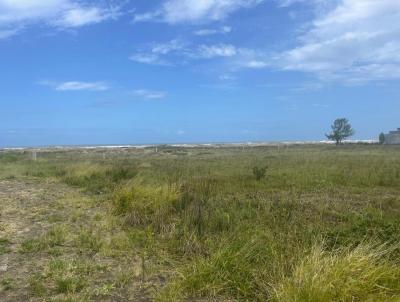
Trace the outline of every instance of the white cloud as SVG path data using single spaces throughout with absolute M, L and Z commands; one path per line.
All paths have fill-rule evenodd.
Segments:
M 61 91 L 80 91 L 84 90 L 91 91 L 104 91 L 109 89 L 109 87 L 106 83 L 102 82 L 84 82 L 72 81 L 70 82 L 65 82 L 61 83 L 55 87 L 56 90 Z
M 253 60 L 250 61 L 246 62 L 244 62 L 243 66 L 248 68 L 255 69 L 262 69 L 267 67 L 268 65 L 269 64 L 263 61 Z
M 167 93 L 162 91 L 155 91 L 143 89 L 139 89 L 134 91 L 134 95 L 148 99 L 162 99 L 166 97 L 167 95 Z
M 193 23 L 222 20 L 232 13 L 240 9 L 252 7 L 258 5 L 265 0 L 167 0 L 159 10 L 150 13 L 140 14 L 135 17 L 135 21 L 145 21 L 154 20 L 161 21 L 173 24 L 188 22 Z
M 198 49 L 194 55 L 196 57 L 205 58 L 226 57 L 232 57 L 236 55 L 238 51 L 237 50 L 235 46 L 226 44 L 218 44 L 216 45 L 201 45 Z
M 84 82 L 76 81 L 58 82 L 45 80 L 43 81 L 38 82 L 39 85 L 49 86 L 58 91 L 105 91 L 110 89 L 109 85 L 107 83 L 103 82 Z
M 167 55 L 171 53 L 176 53 L 182 51 L 184 51 L 185 47 L 185 43 L 177 39 L 175 39 L 164 43 L 155 43 L 151 46 L 149 50 L 139 52 L 134 54 L 130 56 L 130 60 L 140 63 L 144 64 L 157 65 L 163 65 L 167 66 L 169 65 L 173 65 L 172 63 L 163 58 Z
M 88 7 L 86 8 L 78 7 L 67 11 L 62 15 L 61 19 L 54 22 L 54 24 L 58 25 L 62 27 L 78 27 L 93 24 L 99 23 L 109 19 L 114 19 L 120 14 L 116 11 L 107 9 L 103 9 L 96 7 Z
M 43 0 L 39 1 L 31 0 L 0 0 L 0 24 L 9 24 L 14 22 L 27 21 L 37 21 L 46 19 L 53 17 L 57 15 L 64 10 L 71 9 L 73 6 L 71 2 L 67 0 Z
M 169 63 L 160 58 L 161 57 L 157 54 L 149 53 L 137 53 L 132 55 L 128 58 L 131 60 L 138 63 L 154 65 L 170 65 Z
M 194 32 L 195 35 L 200 36 L 206 36 L 218 34 L 227 34 L 231 32 L 232 30 L 232 28 L 228 26 L 222 26 L 224 27 L 213 29 L 207 28 L 198 30 Z
M 151 21 L 156 19 L 160 17 L 162 13 L 160 12 L 162 11 L 154 11 L 156 12 L 151 12 L 140 14 L 136 14 L 133 21 L 136 23 L 137 22 L 142 22 Z
M 188 60 L 195 60 L 219 58 L 227 58 L 236 56 L 241 50 L 230 44 L 224 44 L 200 45 L 198 46 L 189 44 L 179 40 L 171 40 L 171 41 L 164 43 L 153 44 L 149 49 L 144 51 L 142 50 L 130 56 L 131 60 L 142 64 L 161 65 L 178 65 L 187 63 Z
M 175 39 L 165 43 L 160 43 L 153 45 L 152 49 L 152 53 L 164 55 L 172 52 L 181 50 L 185 48 L 185 43 L 177 39 Z
M 308 32 L 299 37 L 300 46 L 284 52 L 275 59 L 282 69 L 313 73 L 324 80 L 343 80 L 350 83 L 360 83 L 373 80 L 396 79 L 400 78 L 400 1 L 394 0 L 342 0 L 335 8 L 317 18 Z
M 77 27 L 101 22 L 110 19 L 116 18 L 119 14 L 120 7 L 108 7 L 96 6 L 88 2 L 73 0 L 0 0 L 0 31 L 10 31 L 10 29 L 25 27 L 34 24 L 43 24 L 55 27 L 64 28 Z

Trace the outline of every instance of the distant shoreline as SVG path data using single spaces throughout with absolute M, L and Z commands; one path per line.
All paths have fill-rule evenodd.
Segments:
M 274 146 L 299 145 L 321 145 L 325 144 L 327 145 L 334 144 L 334 142 L 325 140 L 319 141 L 282 141 L 260 142 L 243 142 L 221 143 L 200 143 L 156 144 L 141 144 L 135 145 L 131 144 L 121 145 L 69 145 L 39 146 L 17 147 L 0 147 L 1 151 L 35 150 L 85 150 L 108 149 L 141 149 L 161 147 L 184 148 L 213 148 L 236 147 L 243 147 L 247 146 L 251 147 Z M 375 144 L 379 142 L 376 140 L 345 140 L 344 144 Z

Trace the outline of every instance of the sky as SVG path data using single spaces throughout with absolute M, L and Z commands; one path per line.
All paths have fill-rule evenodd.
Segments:
M 129 0 L 0 0 L 0 147 L 59 145 L 130 144 L 321 140 L 335 118 L 347 117 L 356 131 L 354 139 L 376 139 L 379 134 L 400 127 L 400 0 Z

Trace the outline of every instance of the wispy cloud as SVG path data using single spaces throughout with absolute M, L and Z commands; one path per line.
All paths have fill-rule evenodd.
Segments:
M 178 39 L 174 39 L 170 41 L 165 43 L 158 43 L 153 45 L 151 51 L 151 52 L 155 54 L 159 54 L 164 55 L 173 52 L 183 50 L 185 47 L 185 43 L 182 41 Z
M 154 44 L 146 50 L 141 50 L 130 56 L 130 59 L 139 63 L 157 65 L 177 65 L 185 63 L 190 60 L 201 60 L 217 58 L 226 58 L 233 57 L 238 54 L 241 50 L 230 44 L 208 44 L 194 45 L 178 40 L 171 40 L 170 42 Z
M 211 59 L 209 58 L 222 57 L 231 57 L 236 55 L 238 51 L 236 47 L 232 45 L 228 44 L 217 44 L 215 45 L 200 45 L 194 53 L 195 58 L 196 57 L 205 58 Z
M 296 4 L 306 5 L 314 9 L 314 20 L 308 21 L 306 25 L 297 30 L 297 46 L 274 53 L 267 49 L 248 49 L 243 47 L 220 43 L 194 45 L 190 43 L 177 40 L 158 45 L 154 45 L 148 49 L 132 55 L 131 59 L 140 63 L 164 65 L 174 65 L 185 64 L 193 60 L 205 60 L 218 58 L 229 63 L 230 68 L 227 72 L 244 68 L 253 69 L 269 69 L 285 71 L 295 71 L 312 74 L 322 81 L 340 81 L 349 84 L 360 84 L 377 80 L 400 79 L 400 2 L 391 0 L 342 0 L 338 1 L 314 0 L 272 0 L 280 7 L 286 7 Z M 265 1 L 259 0 L 227 0 L 223 1 L 213 0 L 202 1 L 194 0 L 168 0 L 153 13 L 147 13 L 147 17 L 142 16 L 142 20 L 156 20 L 171 24 L 184 23 L 203 23 L 215 20 L 221 20 L 240 9 L 252 7 Z M 204 36 L 227 33 L 231 31 L 230 27 L 215 28 L 207 27 L 194 31 L 195 35 Z
M 139 14 L 135 14 L 134 17 L 133 21 L 134 23 L 141 22 L 153 21 L 158 19 L 161 17 L 162 13 L 161 11 L 153 11 L 155 12 L 150 12 Z
M 174 39 L 164 43 L 154 43 L 146 50 L 142 50 L 138 52 L 131 55 L 130 60 L 140 63 L 144 64 L 157 65 L 175 65 L 166 59 L 165 60 L 165 56 L 171 53 L 177 53 L 185 50 L 185 44 L 182 40 Z
M 6 39 L 17 34 L 19 30 L 20 29 L 7 29 L 1 30 L 0 28 L 0 40 L 2 39 Z
M 59 20 L 54 21 L 55 25 L 68 28 L 73 27 L 78 27 L 93 24 L 99 23 L 104 21 L 112 19 L 116 19 L 120 14 L 119 10 L 115 8 L 116 9 L 109 9 L 111 8 L 106 9 L 97 7 L 78 7 L 73 9 L 66 11 Z
M 206 28 L 195 31 L 194 34 L 198 36 L 206 36 L 220 34 L 227 34 L 231 32 L 232 32 L 232 28 L 228 26 L 224 26 L 220 28 Z
M 162 99 L 166 97 L 167 95 L 167 93 L 163 91 L 157 91 L 142 89 L 138 89 L 138 90 L 133 91 L 134 95 L 147 99 Z
M 61 91 L 105 91 L 110 89 L 110 87 L 107 83 L 103 82 L 86 82 L 76 81 L 58 82 L 50 81 L 44 80 L 46 81 L 42 81 L 38 82 L 38 84 L 52 87 L 54 90 Z
M 129 59 L 135 62 L 143 64 L 158 65 L 171 65 L 171 64 L 160 58 L 161 57 L 157 54 L 149 53 L 135 53 L 130 56 Z
M 3 38 L 15 34 L 24 28 L 34 24 L 40 24 L 57 28 L 74 28 L 97 23 L 116 18 L 121 14 L 120 7 L 114 6 L 96 5 L 89 1 L 65 0 L 43 0 L 39 1 L 25 0 L 0 0 L 0 32 L 3 32 Z
M 276 62 L 284 70 L 300 71 L 314 74 L 323 80 L 337 80 L 355 84 L 367 82 L 373 80 L 400 79 L 400 2 L 391 0 L 364 0 L 360 1 L 348 0 L 342 0 L 335 8 L 318 16 L 308 31 L 299 37 L 300 45 L 295 48 L 285 51 L 276 57 Z
M 255 60 L 251 60 L 249 61 L 244 61 L 242 66 L 247 68 L 254 69 L 262 69 L 267 67 L 268 65 L 268 63 L 263 61 Z
M 214 21 L 221 20 L 239 9 L 253 7 L 265 1 L 263 0 L 223 0 L 225 1 L 217 0 L 167 0 L 160 8 L 153 12 L 146 12 L 142 14 L 137 14 L 135 17 L 135 21 L 160 21 L 172 24 L 183 23 L 187 22 L 194 23 L 203 23 L 209 21 Z
M 71 82 L 66 82 L 59 84 L 56 88 L 56 90 L 63 91 L 80 91 L 84 90 L 91 91 L 102 91 L 109 90 L 109 87 L 106 83 L 102 82 L 81 82 L 73 81 Z

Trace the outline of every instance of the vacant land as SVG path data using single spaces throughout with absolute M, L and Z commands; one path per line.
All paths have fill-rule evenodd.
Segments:
M 236 148 L 179 148 L 165 147 L 140 149 L 46 150 L 38 152 L 36 161 L 31 160 L 31 151 L 10 151 L 0 153 L 0 301 L 272 301 L 276 302 L 375 301 L 400 301 L 400 148 L 374 145 L 346 145 L 337 147 L 323 145 L 319 146 L 304 146 Z

